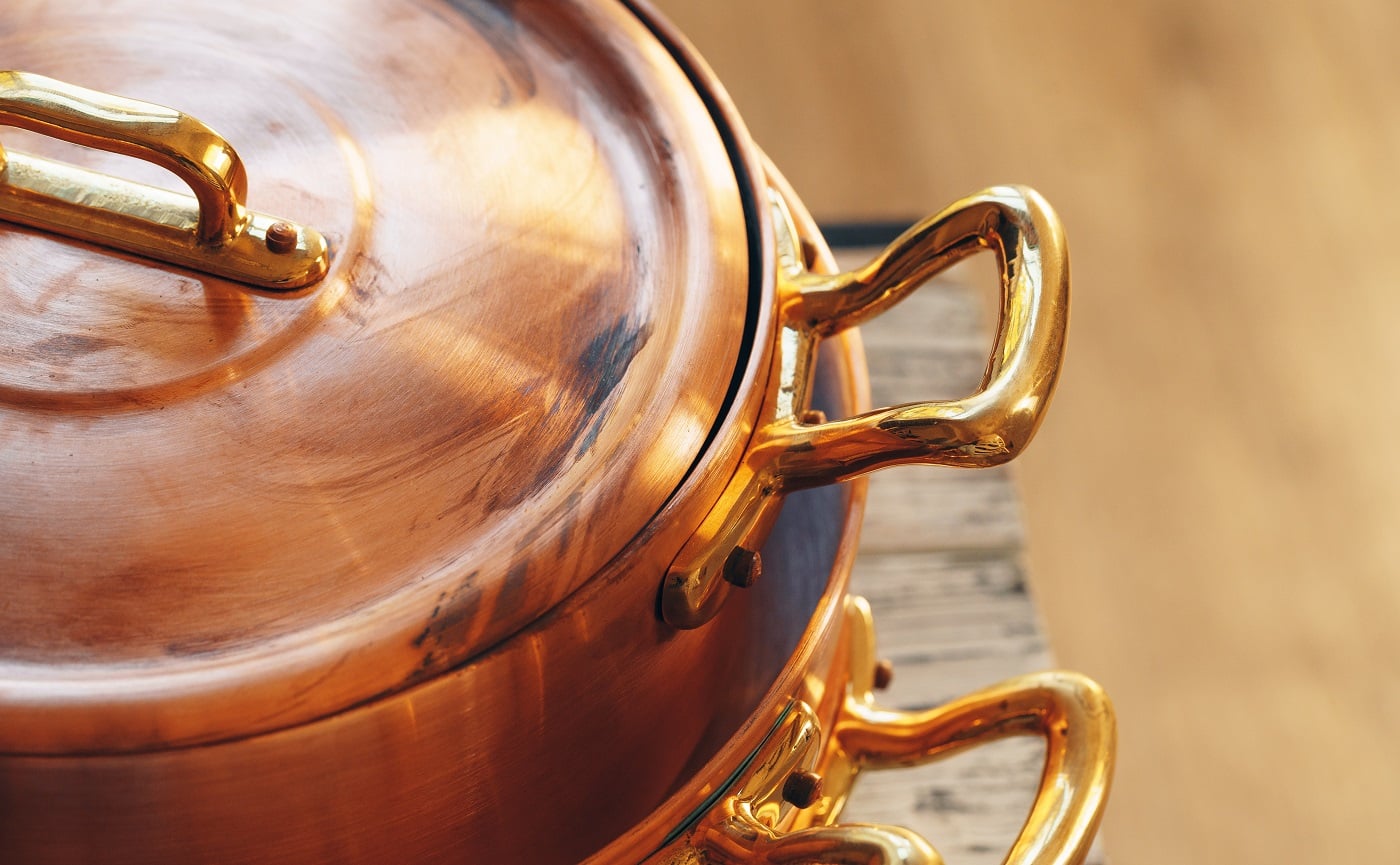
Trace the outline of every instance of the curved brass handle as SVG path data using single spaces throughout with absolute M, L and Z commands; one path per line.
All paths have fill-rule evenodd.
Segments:
M 936 708 L 920 712 L 890 711 L 852 700 L 834 731 L 841 749 L 857 767 L 874 769 L 913 765 L 942 757 L 976 745 L 1011 735 L 1039 735 L 1046 740 L 1046 761 L 1037 797 L 1028 818 L 1005 861 L 1017 865 L 1065 865 L 1082 862 L 1096 831 L 1110 787 L 1115 741 L 1112 704 L 1097 684 L 1078 673 L 1060 671 L 1021 676 Z
M 831 863 L 835 865 L 938 865 L 942 858 L 925 839 L 905 828 L 866 824 L 834 824 L 859 770 L 913 765 L 944 757 L 982 743 L 1014 735 L 1039 735 L 1046 740 L 1045 766 L 1036 799 L 1023 827 L 1005 859 L 1006 865 L 1078 865 L 1087 854 L 1106 804 L 1112 773 L 1116 737 L 1112 705 L 1099 686 L 1080 674 L 1054 671 L 1018 677 L 941 706 L 917 713 L 876 708 L 868 688 L 873 661 L 873 632 L 868 604 L 861 598 L 850 598 L 847 610 L 853 654 L 851 688 L 829 740 L 818 757 L 814 752 L 820 733 L 811 709 L 800 703 L 769 742 L 753 771 L 722 804 L 723 812 L 698 832 L 695 839 L 713 861 L 729 863 Z M 774 796 L 784 779 L 807 765 L 819 770 L 826 790 L 807 807 L 785 809 Z
M 84 146 L 143 159 L 171 171 L 189 185 L 194 198 L 73 166 L 0 148 L 0 218 L 276 290 L 297 289 L 321 278 L 329 266 L 325 240 L 311 228 L 244 209 L 248 179 L 242 162 L 230 144 L 202 122 L 172 109 L 91 90 L 30 73 L 0 71 L 0 124 L 19 127 Z
M 778 251 L 779 331 L 761 418 L 745 458 L 718 501 L 672 563 L 661 587 L 660 610 L 666 622 L 677 628 L 696 628 L 715 616 L 731 584 L 747 585 L 758 570 L 756 552 L 778 512 L 774 504 L 786 492 L 838 482 L 887 466 L 908 463 L 987 467 L 1010 460 L 1031 440 L 1055 386 L 1064 349 L 1069 289 L 1068 258 L 1062 228 L 1048 204 L 1030 188 L 996 187 L 957 202 L 910 229 L 869 265 L 855 272 L 832 275 L 809 272 L 800 249 L 803 237 L 781 192 L 772 193 Z M 984 382 L 978 392 L 961 400 L 908 404 L 831 422 L 805 411 L 816 348 L 821 339 L 883 312 L 942 269 L 984 248 L 996 254 L 1001 276 L 1001 315 Z
M 939 271 L 981 249 L 991 249 L 997 257 L 1001 278 L 1001 315 L 983 384 L 976 394 L 955 401 L 919 403 L 876 411 L 850 419 L 812 425 L 796 424 L 766 446 L 777 451 L 775 471 L 787 490 L 835 482 L 886 466 L 910 462 L 963 466 L 992 466 L 1013 458 L 1032 438 L 1055 386 L 1063 354 L 1069 297 L 1068 255 L 1060 222 L 1044 199 L 1028 187 L 996 187 L 964 199 L 911 228 L 870 264 L 855 272 L 832 276 L 802 275 L 795 280 L 800 288 L 785 313 L 825 336 L 880 314 Z

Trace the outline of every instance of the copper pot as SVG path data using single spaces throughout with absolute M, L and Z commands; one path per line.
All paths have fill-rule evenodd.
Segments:
M 0 74 L 0 119 L 7 163 L 0 193 L 4 351 L 0 355 L 0 561 L 0 859 L 27 862 L 368 862 L 736 859 L 902 850 L 917 862 L 924 842 L 895 830 L 793 829 L 836 820 L 846 779 L 862 764 L 930 757 L 973 735 L 1039 730 L 1053 741 L 1045 792 L 1018 856 L 1081 856 L 1103 803 L 1112 739 L 1106 702 L 1076 677 L 1020 682 L 948 716 L 884 718 L 868 703 L 860 605 L 844 597 L 862 490 L 836 483 L 897 462 L 987 466 L 1013 457 L 1032 436 L 1055 381 L 1064 334 L 1068 271 L 1060 228 L 1048 206 L 1029 190 L 1000 187 L 962 201 L 915 227 L 865 270 L 837 276 L 808 216 L 752 145 L 718 85 L 682 40 L 647 9 L 611 2 L 189 3 L 173 8 L 33 1 L 8 4 L 0 23 L 6 61 L 34 72 Z M 969 399 L 864 412 L 863 369 L 851 325 L 888 307 L 938 269 L 982 248 L 998 256 L 1004 283 L 1001 323 L 983 389 Z M 817 766 L 830 776 L 825 796 L 778 789 Z M 152 187 L 159 168 L 175 173 L 194 195 Z M 76 155 L 55 138 L 99 149 Z

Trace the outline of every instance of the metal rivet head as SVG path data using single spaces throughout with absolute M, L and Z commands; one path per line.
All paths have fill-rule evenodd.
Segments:
M 265 241 L 267 247 L 272 253 L 283 254 L 289 252 L 296 248 L 298 241 L 298 231 L 294 226 L 286 222 L 278 221 L 269 226 L 266 232 Z
M 727 558 L 724 565 L 723 574 L 725 580 L 735 586 L 741 588 L 747 588 L 753 585 L 762 574 L 762 565 L 761 558 L 758 552 L 739 547 L 733 550 Z
M 873 685 L 876 690 L 884 690 L 889 687 L 892 681 L 894 673 L 893 665 L 891 661 L 887 659 L 881 659 L 875 666 L 873 674 Z
M 783 787 L 783 799 L 798 808 L 809 808 L 821 798 L 823 779 L 818 773 L 806 770 L 799 770 L 793 772 L 786 780 Z
M 817 425 L 826 423 L 827 419 L 825 413 L 818 409 L 807 409 L 802 414 L 800 419 L 802 424 L 807 425 Z

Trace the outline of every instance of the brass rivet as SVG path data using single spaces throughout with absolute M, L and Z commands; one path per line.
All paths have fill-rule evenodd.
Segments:
M 298 241 L 298 230 L 292 224 L 282 221 L 278 221 L 269 226 L 266 232 L 265 241 L 267 247 L 272 253 L 281 254 L 289 252 L 296 248 Z
M 893 679 L 894 671 L 892 662 L 887 659 L 880 659 L 875 666 L 873 676 L 873 685 L 876 690 L 884 690 L 888 688 Z
M 725 562 L 723 570 L 724 580 L 739 588 L 747 588 L 753 585 L 762 574 L 762 562 L 759 552 L 737 547 L 730 553 Z
M 784 800 L 801 809 L 809 808 L 820 799 L 822 790 L 823 782 L 821 775 L 807 770 L 797 770 L 787 777 L 783 787 L 783 796 Z
M 818 409 L 806 409 L 801 416 L 801 422 L 805 425 L 816 425 L 825 423 L 827 419 L 825 413 Z

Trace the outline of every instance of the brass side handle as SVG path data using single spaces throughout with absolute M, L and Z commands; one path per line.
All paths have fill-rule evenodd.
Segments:
M 962 200 L 914 226 L 863 269 L 834 276 L 803 274 L 794 279 L 799 289 L 786 314 L 825 337 L 882 313 L 940 271 L 983 248 L 995 253 L 1000 275 L 1001 301 L 997 331 L 982 384 L 977 393 L 959 400 L 922 402 L 875 411 L 850 419 L 810 425 L 794 424 L 766 445 L 775 452 L 775 471 L 787 490 L 833 483 L 889 465 L 915 463 L 976 467 L 994 466 L 1015 457 L 1033 437 L 1054 388 L 1060 368 L 1067 325 L 1069 286 L 1068 255 L 1060 222 L 1040 194 L 1023 187 L 995 187 Z
M 873 629 L 868 604 L 859 596 L 848 599 L 852 675 L 846 701 L 824 745 L 816 716 L 806 704 L 797 703 L 754 758 L 752 768 L 696 827 L 689 842 L 713 863 L 826 863 L 848 865 L 941 865 L 942 858 L 925 838 L 900 826 L 836 823 L 859 771 L 917 765 L 1011 735 L 1036 735 L 1046 740 L 1045 764 L 1036 798 L 1023 826 L 1004 860 L 1007 865 L 1077 865 L 1085 859 L 1108 798 L 1117 743 L 1112 704 L 1099 686 L 1079 673 L 1051 672 L 1021 676 L 932 709 L 913 713 L 878 708 L 872 699 L 870 671 L 874 670 Z M 811 801 L 794 804 L 783 794 L 795 772 L 823 778 L 822 792 Z
M 716 504 L 673 561 L 661 586 L 660 609 L 665 622 L 681 629 L 699 627 L 716 615 L 731 585 L 752 582 L 725 575 L 757 570 L 748 566 L 776 516 L 778 501 L 788 492 L 843 481 L 886 466 L 913 463 L 976 467 L 996 465 L 1015 457 L 1032 439 L 1056 384 L 1062 358 L 1068 318 L 1069 266 L 1063 230 L 1052 209 L 1036 191 L 1004 185 L 965 198 L 914 226 L 868 265 L 854 272 L 833 274 L 811 272 L 802 251 L 803 234 L 781 192 L 772 192 L 778 263 L 779 329 L 763 410 L 747 454 Z M 999 321 L 984 380 L 976 393 L 963 399 L 915 403 L 868 412 L 853 418 L 829 421 L 806 409 L 816 348 L 822 339 L 886 311 L 941 270 L 983 249 L 995 254 L 1000 274 L 1001 302 Z
M 248 182 L 245 167 L 232 146 L 203 122 L 169 108 L 111 95 L 25 72 L 0 71 L 0 124 L 18 127 L 84 146 L 142 159 L 171 171 L 189 186 L 193 195 L 172 192 L 75 166 L 0 148 L 0 215 L 2 219 L 273 290 L 293 290 L 318 281 L 328 270 L 329 255 L 325 239 L 314 229 L 244 208 Z

